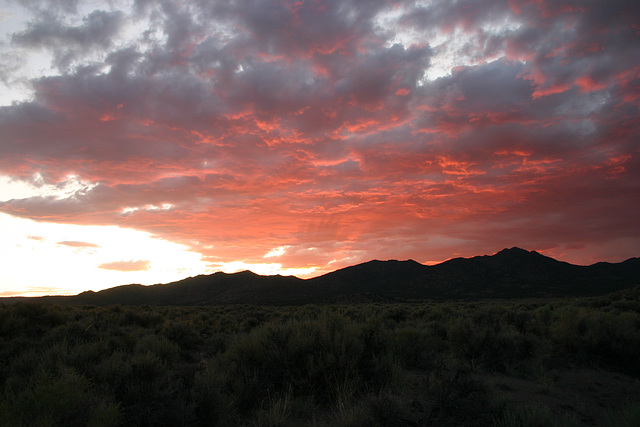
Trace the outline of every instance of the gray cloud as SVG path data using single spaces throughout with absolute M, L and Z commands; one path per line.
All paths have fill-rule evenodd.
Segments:
M 67 26 L 63 22 L 53 15 L 48 15 L 38 21 L 30 23 L 26 30 L 12 35 L 11 42 L 23 47 L 50 49 L 54 55 L 54 65 L 62 70 L 67 69 L 73 60 L 79 59 L 81 55 L 96 49 L 108 49 L 112 44 L 112 40 L 121 30 L 124 24 L 124 13 L 120 11 L 110 12 L 96 10 L 83 18 L 83 24 L 79 26 Z
M 69 199 L 42 197 L 5 202 L 0 209 L 13 215 L 69 222 L 127 225 L 196 246 L 209 260 L 227 256 L 257 262 L 273 247 L 291 245 L 282 259 L 290 267 L 300 265 L 309 253 L 320 263 L 385 256 L 437 259 L 437 253 L 464 244 L 468 255 L 518 245 L 533 249 L 598 247 L 605 252 L 623 237 L 640 242 L 640 230 L 632 217 L 638 210 L 639 140 L 638 32 L 631 19 L 640 15 L 635 3 L 622 1 L 610 6 L 605 1 L 505 2 L 489 1 L 433 2 L 427 7 L 404 1 L 392 10 L 386 2 L 350 1 L 305 2 L 301 5 L 267 2 L 136 2 L 132 10 L 88 13 L 77 27 L 66 26 L 61 19 L 37 21 L 12 37 L 16 48 L 42 47 L 53 50 L 64 73 L 33 79 L 34 99 L 0 108 L 0 172 L 25 179 L 38 170 L 47 182 L 60 182 L 70 171 L 100 186 Z M 433 81 L 423 79 L 436 60 L 435 33 L 453 34 L 456 28 L 470 38 L 460 49 L 473 61 Z M 148 26 L 137 39 L 116 45 L 113 41 L 125 25 L 144 23 Z M 402 46 L 395 37 L 398 31 L 414 32 L 416 39 Z M 104 52 L 104 64 L 82 59 L 96 51 Z M 144 209 L 170 203 L 171 209 Z M 400 16 L 393 19 L 384 14 L 393 10 Z M 124 208 L 138 208 L 124 216 Z

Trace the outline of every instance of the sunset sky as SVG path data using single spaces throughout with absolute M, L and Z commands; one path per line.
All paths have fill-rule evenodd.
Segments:
M 0 296 L 80 293 L 130 283 L 154 284 L 217 271 L 251 270 L 261 274 L 290 274 L 311 277 L 371 259 L 412 259 L 428 265 L 454 257 L 490 254 L 514 245 L 577 264 L 620 261 L 640 255 L 640 2 L 636 0 L 469 0 L 454 1 L 336 0 L 296 1 L 274 0 L 174 0 L 152 1 L 0 0 Z

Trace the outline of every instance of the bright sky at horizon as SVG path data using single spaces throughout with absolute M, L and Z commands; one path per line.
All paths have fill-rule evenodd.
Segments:
M 164 283 L 194 275 L 250 269 L 258 274 L 289 274 L 307 278 L 372 259 L 410 259 L 429 264 L 460 256 L 484 255 L 515 245 L 576 264 L 622 261 L 640 254 L 640 2 L 628 0 L 430 0 L 209 1 L 137 0 L 0 0 L 0 296 L 78 293 L 130 283 Z

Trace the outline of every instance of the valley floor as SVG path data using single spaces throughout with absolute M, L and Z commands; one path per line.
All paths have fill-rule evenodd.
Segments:
M 461 426 L 640 426 L 640 289 L 633 289 L 602 297 L 572 299 L 465 302 L 379 303 L 274 307 L 256 306 L 156 307 L 142 306 L 76 307 L 23 303 L 0 306 L 0 425 L 163 425 L 420 426 L 424 425 Z

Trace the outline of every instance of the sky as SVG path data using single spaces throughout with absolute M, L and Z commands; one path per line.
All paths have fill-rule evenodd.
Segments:
M 370 0 L 107 0 L 0 0 L 0 296 L 72 294 L 130 283 L 164 283 L 199 274 L 250 269 L 257 273 L 312 277 L 372 259 L 412 259 L 429 265 L 452 258 L 496 253 L 503 248 L 517 246 L 572 263 L 618 262 L 640 254 L 640 3 L 636 0 L 447 0 L 420 1 Z

